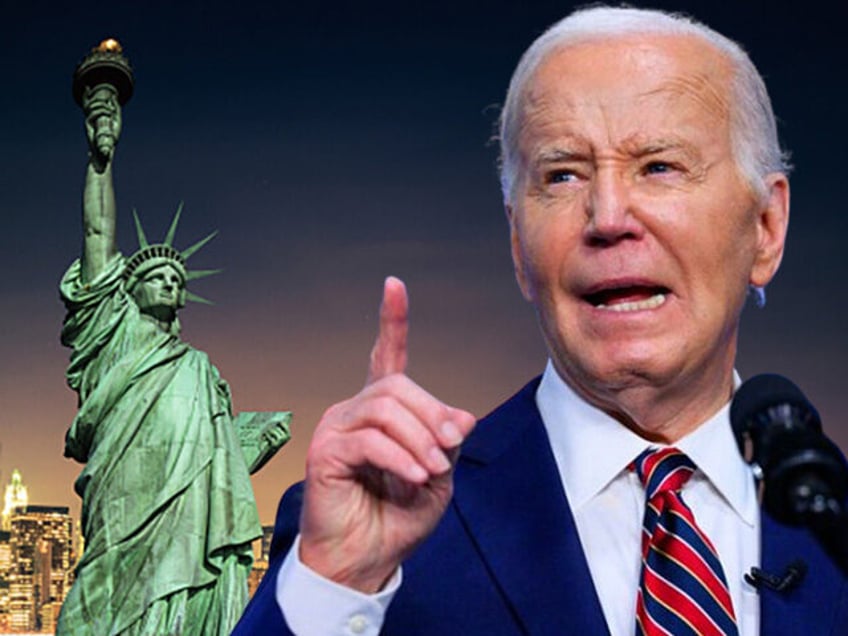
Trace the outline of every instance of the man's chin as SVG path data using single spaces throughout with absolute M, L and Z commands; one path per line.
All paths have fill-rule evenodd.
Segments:
M 626 389 L 639 387 L 662 386 L 667 383 L 668 379 L 677 375 L 680 365 L 668 359 L 667 350 L 664 356 L 661 352 L 649 351 L 643 347 L 630 351 L 624 348 L 611 350 L 603 349 L 593 355 L 580 355 L 565 368 L 571 367 L 573 375 L 580 379 L 579 383 L 585 386 L 586 390 L 607 395 Z

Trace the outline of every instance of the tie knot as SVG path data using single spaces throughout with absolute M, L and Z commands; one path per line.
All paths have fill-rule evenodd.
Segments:
M 649 449 L 642 452 L 634 462 L 634 467 L 645 489 L 648 501 L 660 493 L 670 491 L 678 492 L 688 480 L 696 468 L 695 464 L 683 453 L 675 448 Z

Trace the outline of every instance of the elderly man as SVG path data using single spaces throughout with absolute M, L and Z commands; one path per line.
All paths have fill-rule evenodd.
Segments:
M 759 294 L 780 266 L 788 220 L 789 187 L 766 88 L 747 56 L 736 44 L 702 25 L 651 10 L 595 8 L 574 13 L 543 34 L 524 55 L 512 79 L 502 116 L 502 178 L 516 277 L 523 295 L 535 307 L 550 357 L 545 373 L 475 426 L 470 414 L 443 404 L 405 377 L 407 296 L 400 280 L 387 279 L 368 381 L 360 394 L 329 409 L 318 426 L 309 451 L 305 486 L 284 496 L 276 526 L 276 559 L 235 633 L 356 634 L 745 634 L 844 634 L 848 620 L 848 582 L 807 531 L 781 526 L 758 508 L 755 480 L 737 449 L 729 424 L 728 405 L 738 380 L 733 367 L 740 316 L 750 289 Z M 790 590 L 756 589 L 743 578 L 753 565 L 777 574 L 798 558 L 808 565 L 807 577 Z

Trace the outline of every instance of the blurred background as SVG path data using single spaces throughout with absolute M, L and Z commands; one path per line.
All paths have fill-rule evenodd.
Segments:
M 314 425 L 328 406 L 355 393 L 363 385 L 383 278 L 390 273 L 405 279 L 411 296 L 410 373 L 420 384 L 446 401 L 483 415 L 541 371 L 546 360 L 534 317 L 514 284 L 495 165 L 494 124 L 513 67 L 529 42 L 573 7 L 565 2 L 350 2 L 298 3 L 226 2 L 49 2 L 3 3 L 0 36 L 3 99 L 0 103 L 0 272 L 0 484 L 18 467 L 29 489 L 30 503 L 79 507 L 71 486 L 82 466 L 62 457 L 64 433 L 76 412 L 76 397 L 63 380 L 68 354 L 57 341 L 64 312 L 56 291 L 59 278 L 81 249 L 80 204 L 87 153 L 81 112 L 70 95 L 74 65 L 105 37 L 119 38 L 135 69 L 136 93 L 124 110 L 124 126 L 114 170 L 119 212 L 119 243 L 125 254 L 137 249 L 130 210 L 137 207 L 150 240 L 161 240 L 180 200 L 186 206 L 175 244 L 184 248 L 216 228 L 221 234 L 191 261 L 192 268 L 224 268 L 223 274 L 194 283 L 191 290 L 215 301 L 215 306 L 191 305 L 181 314 L 184 338 L 207 353 L 233 388 L 235 410 L 293 410 L 293 440 L 254 479 L 261 520 L 271 524 L 280 492 L 303 474 L 303 457 Z M 746 46 L 767 81 L 780 122 L 781 140 L 793 152 L 792 219 L 786 258 L 764 309 L 746 308 L 738 366 L 743 378 L 766 370 L 791 376 L 819 408 L 828 434 L 848 450 L 848 393 L 842 385 L 848 350 L 845 322 L 848 300 L 836 287 L 848 271 L 843 243 L 848 232 L 843 191 L 848 135 L 845 113 L 843 22 L 837 2 L 774 5 L 768 2 L 720 3 L 682 0 L 649 5 L 688 12 Z

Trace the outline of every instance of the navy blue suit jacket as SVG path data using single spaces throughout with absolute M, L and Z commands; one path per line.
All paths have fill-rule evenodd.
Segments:
M 433 636 L 602 635 L 608 632 L 541 418 L 534 402 L 538 378 L 483 420 L 464 444 L 455 472 L 455 495 L 436 530 L 403 566 L 403 583 L 388 611 L 382 634 L 400 636 Z M 763 570 L 781 574 L 792 561 L 803 559 L 810 570 L 799 586 L 787 593 L 761 591 L 761 633 L 765 636 L 848 636 L 848 578 L 841 573 L 806 530 L 782 526 L 764 513 L 762 523 Z M 296 534 L 302 491 L 297 485 L 284 495 L 277 516 L 270 568 L 233 634 L 290 634 L 274 597 L 277 572 Z

